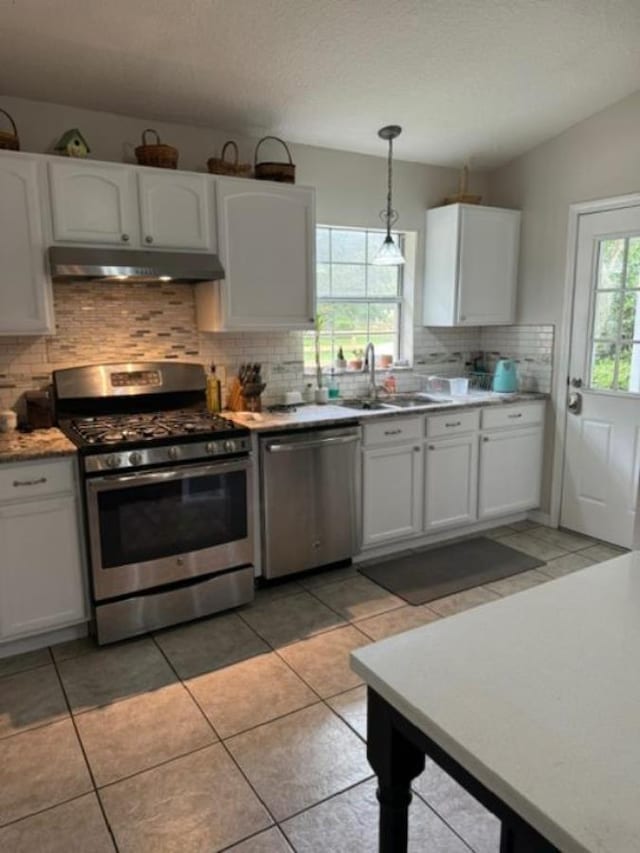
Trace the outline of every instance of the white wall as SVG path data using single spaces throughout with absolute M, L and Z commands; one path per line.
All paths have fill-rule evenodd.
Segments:
M 640 191 L 640 91 L 565 131 L 565 132 L 489 175 L 491 203 L 523 209 L 517 321 L 523 324 L 551 323 L 556 325 L 556 358 L 561 344 L 558 327 L 562 319 L 568 214 L 571 203 L 620 195 Z M 553 441 L 556 425 L 552 416 L 548 428 L 543 498 L 547 508 L 550 495 L 550 478 Z

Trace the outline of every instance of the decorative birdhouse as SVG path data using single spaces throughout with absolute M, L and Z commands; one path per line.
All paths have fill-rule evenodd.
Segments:
M 85 157 L 90 153 L 90 149 L 86 141 L 79 130 L 77 128 L 66 131 L 59 140 L 55 146 L 54 151 L 65 156 L 74 157 Z

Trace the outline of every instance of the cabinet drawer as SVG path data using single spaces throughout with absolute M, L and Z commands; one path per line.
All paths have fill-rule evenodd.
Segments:
M 391 417 L 382 421 L 363 425 L 364 442 L 365 446 L 399 443 L 412 440 L 421 439 L 423 434 L 423 417 L 399 418 Z
M 426 420 L 426 435 L 429 437 L 440 437 L 470 432 L 477 430 L 479 426 L 479 410 L 463 412 L 459 411 L 446 414 L 428 416 Z
M 483 409 L 482 414 L 482 429 L 489 429 L 507 427 L 526 426 L 543 423 L 545 403 L 541 401 L 534 403 L 506 405 Z
M 64 493 L 72 493 L 74 489 L 74 462 L 70 459 L 56 461 L 48 461 L 28 462 L 17 465 L 0 465 L 0 501 L 28 500 L 32 498 Z

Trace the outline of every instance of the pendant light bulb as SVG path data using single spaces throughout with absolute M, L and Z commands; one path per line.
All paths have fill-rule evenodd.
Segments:
M 382 245 L 371 262 L 376 265 L 401 265 L 405 263 L 403 255 L 391 236 L 391 226 L 398 220 L 398 213 L 393 209 L 392 200 L 392 167 L 393 141 L 402 131 L 401 126 L 392 125 L 381 128 L 378 132 L 378 136 L 389 143 L 388 158 L 388 187 L 386 208 L 380 212 L 380 217 L 386 225 L 386 235 Z

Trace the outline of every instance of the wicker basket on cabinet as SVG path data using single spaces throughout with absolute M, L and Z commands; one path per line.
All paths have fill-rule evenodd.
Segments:
M 0 149 L 18 151 L 20 150 L 20 143 L 17 128 L 14 120 L 8 112 L 0 108 L 0 113 L 8 118 L 12 128 L 12 131 L 0 130 Z
M 257 142 L 254 158 L 254 166 L 255 178 L 259 180 L 267 180 L 293 184 L 295 181 L 295 168 L 289 148 L 283 140 L 279 138 L 271 136 L 265 136 Z M 273 140 L 280 143 L 284 148 L 288 156 L 289 162 L 274 162 L 270 161 L 258 162 L 258 156 L 259 148 L 265 140 Z
M 142 134 L 142 145 L 135 148 L 135 153 L 138 164 L 146 166 L 161 168 L 176 169 L 178 164 L 178 159 L 179 153 L 177 149 L 171 146 L 161 143 L 159 135 L 154 129 L 145 129 Z M 147 134 L 155 134 L 156 142 L 152 144 L 148 144 L 146 140 Z
M 219 175 L 241 177 L 250 177 L 252 172 L 252 167 L 250 163 L 239 163 L 239 153 L 237 144 L 233 140 L 229 140 L 223 145 L 220 158 L 214 157 L 208 159 L 207 164 L 209 173 Z M 226 159 L 226 152 L 230 147 L 233 151 L 233 160 Z

